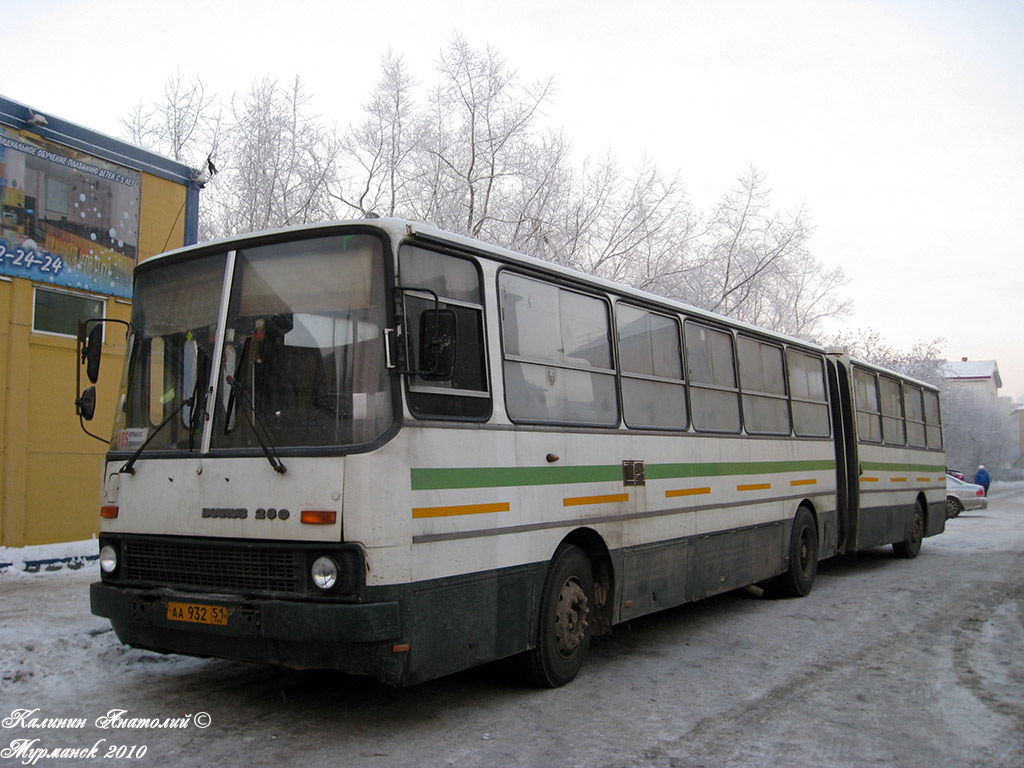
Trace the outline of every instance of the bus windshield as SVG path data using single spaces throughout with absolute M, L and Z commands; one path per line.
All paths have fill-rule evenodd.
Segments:
M 384 351 L 385 295 L 382 241 L 370 235 L 349 235 L 274 243 L 157 267 L 138 275 L 133 312 L 134 343 L 127 363 L 123 403 L 112 447 L 135 450 L 148 438 L 147 450 L 199 451 L 204 429 L 210 429 L 210 449 L 259 449 L 264 440 L 276 448 L 345 447 L 368 443 L 386 431 L 394 419 Z M 234 259 L 224 328 L 217 327 L 228 259 Z M 223 352 L 215 363 L 217 333 L 223 333 Z

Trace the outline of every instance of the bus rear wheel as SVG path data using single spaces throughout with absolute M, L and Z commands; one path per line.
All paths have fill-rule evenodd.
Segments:
M 903 541 L 893 543 L 892 547 L 895 554 L 902 558 L 911 559 L 916 557 L 920 551 L 924 534 L 925 521 L 920 503 L 916 503 L 914 508 L 910 526 Z
M 534 683 L 548 687 L 558 687 L 574 680 L 587 657 L 592 631 L 589 616 L 594 604 L 593 572 L 588 558 L 582 550 L 573 545 L 560 549 L 551 563 L 541 600 L 536 647 L 526 654 L 527 669 Z
M 789 555 L 789 567 L 787 571 L 774 578 L 765 585 L 765 593 L 771 597 L 803 597 L 811 592 L 816 577 L 818 557 L 818 542 L 817 527 L 814 517 L 806 507 L 800 507 L 795 516 L 791 535 Z

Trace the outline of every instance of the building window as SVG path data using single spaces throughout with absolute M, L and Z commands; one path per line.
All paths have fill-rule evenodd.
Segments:
M 104 316 L 105 300 L 90 296 L 60 292 L 37 287 L 34 294 L 33 331 L 72 337 L 77 337 L 78 322 L 93 318 L 100 318 Z

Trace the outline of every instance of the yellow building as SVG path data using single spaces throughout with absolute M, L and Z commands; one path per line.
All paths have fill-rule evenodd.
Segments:
M 138 261 L 197 240 L 199 183 L 189 167 L 0 97 L 0 411 L 0 545 L 15 547 L 87 539 L 98 530 L 101 466 L 106 444 L 83 433 L 74 406 L 77 320 L 98 317 L 130 320 L 131 274 Z M 126 345 L 124 325 L 106 324 L 103 354 L 104 382 L 118 379 Z M 100 386 L 95 420 L 86 426 L 106 440 L 112 423 L 116 386 Z

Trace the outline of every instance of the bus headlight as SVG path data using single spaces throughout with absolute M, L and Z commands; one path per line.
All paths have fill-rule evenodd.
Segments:
M 311 568 L 311 577 L 314 584 L 318 589 L 325 591 L 332 589 L 338 581 L 339 568 L 337 562 L 332 558 L 328 556 L 319 556 L 314 561 Z
M 117 570 L 118 564 L 118 557 L 117 548 L 108 544 L 101 548 L 99 557 L 99 561 L 101 569 L 104 573 L 111 574 Z

